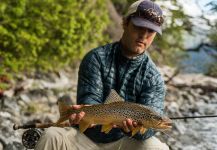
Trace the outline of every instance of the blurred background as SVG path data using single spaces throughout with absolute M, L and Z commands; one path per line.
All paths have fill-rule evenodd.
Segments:
M 77 73 L 80 62 L 85 54 L 91 49 L 104 44 L 120 40 L 122 32 L 122 17 L 125 13 L 129 5 L 136 0 L 31 0 L 1 0 L 0 3 L 0 116 L 0 150 L 4 149 L 8 150 L 25 149 L 21 143 L 22 134 L 25 130 L 13 131 L 12 127 L 14 123 L 24 123 L 40 121 L 43 122 L 55 122 L 58 118 L 58 110 L 56 104 L 57 100 L 63 98 L 69 98 L 74 104 L 76 99 Z M 153 0 L 161 6 L 164 12 L 165 20 L 163 27 L 163 35 L 157 37 L 148 52 L 159 68 L 164 77 L 167 87 L 167 92 L 165 106 L 165 114 L 171 117 L 201 115 L 212 115 L 217 114 L 217 0 Z M 212 150 L 217 149 L 217 132 L 216 127 L 217 121 L 214 117 L 205 119 L 198 119 L 179 121 L 174 121 L 174 128 L 168 135 L 160 133 L 156 135 L 169 145 L 171 149 L 187 149 L 191 150 L 196 149 Z

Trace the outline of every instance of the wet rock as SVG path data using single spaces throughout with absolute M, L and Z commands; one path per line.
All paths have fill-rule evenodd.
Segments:
M 204 95 L 201 97 L 205 103 L 209 103 L 210 99 L 210 97 L 206 95 Z
M 174 127 L 178 130 L 180 134 L 185 134 L 186 130 L 186 128 L 182 122 L 176 122 L 174 125 Z
M 0 150 L 3 150 L 3 145 L 0 141 Z
M 46 122 L 55 122 L 59 116 L 58 107 L 55 103 L 59 100 L 63 100 L 68 104 L 75 104 L 77 87 L 77 72 L 67 70 L 60 73 L 43 74 L 37 73 L 36 78 L 34 74 L 28 77 L 24 76 L 20 76 L 18 87 L 7 90 L 9 91 L 4 96 L 4 104 L 0 112 L 0 150 L 1 150 L 1 146 L 5 148 L 7 144 L 7 149 L 22 150 L 21 138 L 23 130 L 13 130 L 12 125 L 15 123 L 21 124 L 35 121 Z M 212 115 L 217 114 L 217 92 L 213 90 L 204 90 L 203 88 L 211 85 L 213 88 L 216 80 L 202 76 L 188 75 L 176 75 L 167 87 L 167 92 L 165 104 L 165 111 L 167 116 L 172 117 L 208 115 Z M 188 150 L 192 149 L 193 150 L 201 149 L 212 150 L 217 149 L 217 131 L 216 126 L 217 122 L 217 118 L 202 119 L 173 120 L 174 125 L 172 130 L 167 135 L 162 133 L 158 135 L 161 139 L 169 145 L 172 150 L 180 150 L 184 149 Z M 168 79 L 174 74 L 175 70 L 167 68 L 164 71 L 164 77 Z M 16 88 L 21 90 L 15 91 Z M 1 136 L 4 141 L 1 141 Z M 204 77 L 206 79 L 200 79 Z M 184 87 L 180 87 L 181 84 Z M 199 87 L 194 87 L 199 85 Z
M 217 93 L 211 92 L 213 93 L 210 93 L 209 97 L 210 95 L 210 98 L 209 103 L 216 104 L 217 104 Z
M 28 95 L 24 94 L 21 94 L 20 96 L 20 100 L 21 100 L 26 103 L 29 103 L 31 100 Z
M 171 114 L 169 115 L 173 117 L 177 116 L 181 116 L 181 113 L 179 111 L 179 107 L 177 103 L 175 102 L 171 102 L 167 107 L 166 105 L 167 114 Z
M 195 97 L 193 98 L 196 98 L 200 96 L 203 92 L 202 89 L 198 88 L 196 89 L 190 89 L 189 94 L 191 94 L 191 95 Z
M 213 99 L 217 100 L 217 93 L 213 92 L 210 92 L 208 95 L 212 98 L 215 98 Z
M 195 103 L 195 99 L 194 96 L 193 96 L 189 94 L 185 94 L 187 95 L 183 95 L 183 98 L 187 100 L 189 105 L 193 105 Z
M 7 112 L 0 112 L 0 115 L 1 119 L 5 118 L 3 119 L 11 118 L 11 114 Z
M 12 98 L 14 95 L 14 90 L 13 89 L 9 89 L 9 90 L 4 91 L 4 95 L 7 97 Z
M 0 135 L 0 150 L 4 150 L 3 149 L 6 145 L 5 137 L 2 135 Z
M 14 141 L 11 143 L 7 144 L 5 148 L 3 149 L 6 150 L 25 150 L 25 147 L 19 142 Z

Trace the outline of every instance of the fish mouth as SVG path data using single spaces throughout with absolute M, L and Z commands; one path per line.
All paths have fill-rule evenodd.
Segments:
M 172 122 L 164 122 L 162 125 L 168 128 L 172 128 Z
M 168 121 L 163 121 L 159 123 L 159 128 L 164 129 L 171 129 L 173 124 L 172 125 L 172 121 L 170 120 L 166 120 Z

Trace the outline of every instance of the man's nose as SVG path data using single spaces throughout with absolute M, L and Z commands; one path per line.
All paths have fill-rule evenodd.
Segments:
M 141 38 L 144 40 L 145 39 L 148 37 L 148 30 L 146 29 L 144 29 L 140 31 L 139 36 Z

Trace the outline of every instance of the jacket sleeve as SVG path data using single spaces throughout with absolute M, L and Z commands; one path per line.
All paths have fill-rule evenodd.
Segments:
M 100 60 L 98 56 L 94 51 L 90 51 L 83 59 L 80 65 L 79 69 L 78 78 L 77 97 L 77 104 L 95 104 L 102 103 L 102 93 L 103 86 L 101 77 L 101 73 L 100 68 L 101 70 Z
M 153 71 L 153 72 L 146 75 L 146 78 L 143 83 L 141 93 L 138 99 L 137 100 L 138 103 L 143 104 L 150 107 L 157 112 L 161 114 L 163 114 L 164 106 L 164 101 L 165 95 L 166 89 L 165 91 L 165 86 L 163 78 L 158 71 Z M 140 134 L 139 133 L 134 136 L 134 138 L 142 140 L 146 139 L 154 135 L 155 133 L 155 131 L 151 129 L 148 129 L 144 135 Z

